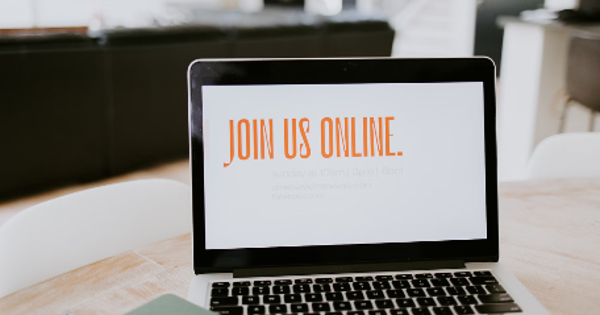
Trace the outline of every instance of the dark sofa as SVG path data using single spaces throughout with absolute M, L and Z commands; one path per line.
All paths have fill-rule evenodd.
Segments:
M 19 37 L 0 37 L 0 196 L 10 196 L 56 183 L 93 180 L 106 175 L 107 161 L 107 101 L 105 94 L 104 68 L 100 51 L 92 39 L 86 36 L 71 34 Z
M 390 56 L 394 33 L 385 20 L 376 16 L 366 16 L 353 12 L 345 12 L 335 17 L 327 18 L 307 15 L 300 11 L 266 11 L 255 15 L 236 12 L 191 12 L 192 22 L 182 25 L 136 29 L 115 29 L 103 30 L 90 35 L 64 34 L 0 37 L 0 181 L 0 199 L 61 184 L 93 180 L 161 162 L 187 156 L 187 94 L 186 71 L 191 61 L 198 58 L 301 57 Z

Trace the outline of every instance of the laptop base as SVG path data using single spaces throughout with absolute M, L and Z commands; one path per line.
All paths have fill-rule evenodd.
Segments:
M 481 269 L 490 270 L 500 283 L 512 297 L 518 305 L 522 308 L 522 312 L 514 313 L 522 315 L 542 315 L 549 314 L 539 302 L 517 278 L 501 263 L 466 263 L 462 271 L 483 270 Z M 191 281 L 188 296 L 189 301 L 207 309 L 210 308 L 209 302 L 211 289 L 210 283 L 216 281 L 227 281 L 233 278 L 233 273 L 214 273 L 212 274 L 203 274 L 194 276 Z M 406 272 L 416 273 L 427 272 L 432 272 L 432 270 L 425 271 L 423 270 L 411 270 Z M 300 277 L 295 276 L 281 276 L 281 279 L 287 278 L 292 279 Z M 345 274 L 348 276 L 361 276 L 360 272 L 355 274 Z M 265 279 L 260 277 L 252 278 L 250 277 L 252 281 Z M 446 272 L 443 268 L 434 272 Z M 449 269 L 448 272 L 456 272 L 456 269 Z M 325 273 L 317 276 L 327 276 Z M 337 273 L 337 277 L 342 276 Z

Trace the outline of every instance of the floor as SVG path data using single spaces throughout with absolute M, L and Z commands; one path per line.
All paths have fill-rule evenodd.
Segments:
M 155 178 L 163 178 L 175 180 L 190 184 L 189 163 L 186 158 L 185 160 L 173 162 L 142 170 L 137 171 L 122 175 L 105 179 L 99 181 L 82 184 L 63 187 L 24 197 L 0 202 L 0 227 L 12 217 L 21 211 L 37 204 L 62 196 L 91 188 L 128 181 Z

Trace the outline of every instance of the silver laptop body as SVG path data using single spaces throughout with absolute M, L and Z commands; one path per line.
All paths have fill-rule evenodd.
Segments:
M 522 314 L 548 314 L 544 308 L 507 268 L 499 262 L 495 129 L 495 66 L 487 58 L 421 59 L 374 58 L 370 59 L 310 59 L 196 60 L 188 70 L 189 96 L 190 154 L 192 177 L 194 275 L 187 299 L 198 305 L 225 315 L 280 314 L 363 315 L 517 313 Z

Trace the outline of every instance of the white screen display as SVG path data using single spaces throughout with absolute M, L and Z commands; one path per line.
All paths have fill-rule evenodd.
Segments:
M 206 249 L 224 249 L 433 241 L 483 239 L 487 238 L 486 225 L 483 82 L 459 82 L 455 83 L 295 85 L 202 86 L 205 195 Z

